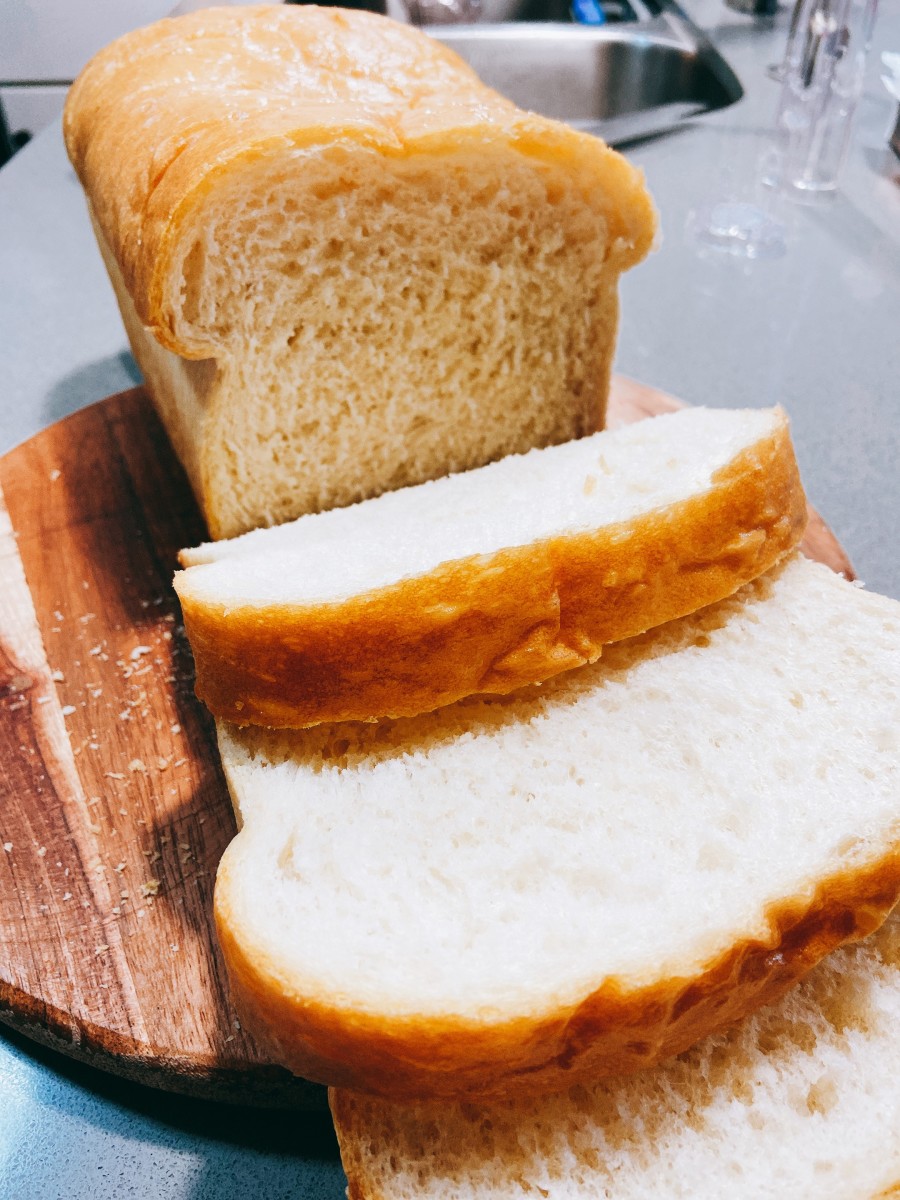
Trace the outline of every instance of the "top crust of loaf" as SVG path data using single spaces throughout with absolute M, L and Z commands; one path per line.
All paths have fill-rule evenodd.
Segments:
M 259 6 L 211 9 L 160 22 L 120 38 L 91 60 L 71 89 L 63 118 L 67 149 L 141 319 L 163 345 L 186 358 L 212 357 L 217 347 L 210 334 L 188 323 L 182 310 L 183 263 L 205 199 L 212 190 L 262 160 L 320 146 L 367 149 L 388 157 L 405 158 L 501 145 L 528 158 L 565 164 L 575 183 L 606 225 L 609 265 L 622 271 L 646 255 L 655 234 L 655 216 L 640 173 L 598 139 L 519 109 L 485 86 L 455 54 L 413 29 L 370 13 L 332 9 Z

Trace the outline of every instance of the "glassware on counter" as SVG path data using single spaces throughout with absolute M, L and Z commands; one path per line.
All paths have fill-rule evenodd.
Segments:
M 866 60 L 877 10 L 877 0 L 799 0 L 793 17 L 785 59 L 780 69 L 781 89 L 771 147 L 765 159 L 764 178 L 768 184 L 811 196 L 836 190 L 850 140 L 854 115 L 863 85 Z

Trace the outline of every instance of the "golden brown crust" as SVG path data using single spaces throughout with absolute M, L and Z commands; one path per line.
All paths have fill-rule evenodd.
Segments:
M 216 715 L 236 723 L 298 728 L 323 722 L 417 715 L 477 693 L 504 694 L 599 658 L 604 643 L 622 640 L 729 596 L 774 565 L 799 543 L 806 520 L 806 506 L 785 419 L 775 432 L 741 454 L 718 475 L 709 491 L 626 523 L 444 564 L 426 575 L 332 604 L 231 609 L 193 597 L 190 572 L 175 578 L 197 669 L 196 693 Z
M 328 1089 L 328 1101 L 340 1150 L 341 1162 L 347 1179 L 346 1200 L 387 1200 L 365 1157 L 362 1147 L 366 1145 L 366 1131 L 362 1123 L 364 1119 L 358 1111 L 360 1103 L 364 1106 L 367 1100 L 346 1089 Z
M 211 492 L 204 477 L 203 449 L 210 444 L 203 435 L 207 412 L 215 402 L 215 385 L 218 372 L 215 359 L 193 360 L 180 357 L 161 345 L 141 323 L 115 258 L 97 222 L 92 205 L 88 201 L 88 209 L 101 255 L 106 266 L 132 350 L 144 378 L 144 385 L 154 403 L 178 458 L 185 470 L 207 525 L 215 537 L 217 531 L 218 513 L 211 501 Z
M 120 38 L 90 61 L 71 89 L 64 114 L 65 144 L 141 319 L 163 345 L 190 359 L 208 357 L 217 350 L 208 338 L 188 333 L 176 316 L 180 302 L 179 263 L 205 198 L 221 183 L 266 157 L 313 146 L 363 147 L 389 157 L 438 154 L 488 142 L 505 143 L 525 156 L 564 164 L 608 225 L 610 262 L 620 271 L 645 257 L 655 234 L 655 215 L 640 173 L 597 139 L 521 110 L 483 85 L 455 54 L 416 30 L 367 12 L 284 6 L 211 9 L 160 22 Z
M 236 934 L 238 923 L 229 898 L 229 853 L 223 858 L 215 888 L 216 923 L 238 1011 L 279 1062 L 311 1080 L 400 1100 L 440 1097 L 497 1098 L 557 1089 L 655 1065 L 764 1005 L 774 1002 L 829 952 L 848 941 L 867 936 L 879 926 L 900 898 L 900 851 L 895 846 L 871 863 L 824 878 L 806 893 L 774 902 L 765 910 L 762 936 L 744 937 L 691 973 L 632 985 L 610 977 L 579 1003 L 506 1021 L 395 1017 L 352 1010 L 331 994 L 299 994 L 295 982 L 279 974 L 277 965 L 248 949 Z

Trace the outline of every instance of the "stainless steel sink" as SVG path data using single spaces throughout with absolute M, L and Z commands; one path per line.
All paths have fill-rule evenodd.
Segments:
M 593 27 L 545 21 L 429 27 L 427 31 L 459 53 L 485 82 L 521 106 L 595 132 L 616 145 L 670 130 L 686 117 L 730 105 L 744 94 L 738 78 L 704 35 L 673 4 L 654 4 L 655 13 L 633 22 Z

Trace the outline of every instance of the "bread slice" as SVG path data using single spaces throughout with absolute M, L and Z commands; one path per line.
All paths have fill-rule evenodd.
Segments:
M 900 1195 L 900 915 L 894 915 L 868 941 L 836 951 L 781 1001 L 661 1067 L 637 1075 L 571 1088 L 559 1095 L 481 1106 L 440 1102 L 398 1105 L 344 1091 L 332 1091 L 330 1099 L 352 1200 L 513 1200 L 526 1195 L 564 1200 L 862 1200 Z
M 219 939 L 243 1017 L 281 1063 L 312 1079 L 398 1098 L 533 1092 L 654 1065 L 779 996 L 834 946 L 873 930 L 900 896 L 900 604 L 856 588 L 822 567 L 799 557 L 725 602 L 606 651 L 601 661 L 506 698 L 469 700 L 420 718 L 285 732 L 219 725 L 224 769 L 244 826 L 221 860 L 214 899 Z
M 655 235 L 655 215 L 639 171 L 592 136 L 519 109 L 484 86 L 456 54 L 412 28 L 366 12 L 288 5 L 217 8 L 166 20 L 124 36 L 94 58 L 71 89 L 63 119 L 68 152 L 84 187 L 136 357 L 215 538 L 336 506 L 529 449 L 594 432 L 602 424 L 617 324 L 619 274 L 646 256 Z
M 599 658 L 603 643 L 624 639 L 731 594 L 744 583 L 767 570 L 798 543 L 806 522 L 805 502 L 783 412 L 687 410 L 620 430 L 515 457 L 475 470 L 182 553 L 188 568 L 174 579 L 197 668 L 197 693 L 218 717 L 276 727 L 301 727 L 325 721 L 416 715 L 475 693 L 505 693 Z

